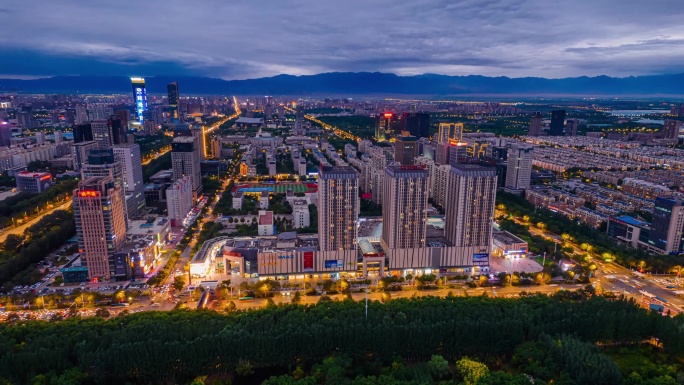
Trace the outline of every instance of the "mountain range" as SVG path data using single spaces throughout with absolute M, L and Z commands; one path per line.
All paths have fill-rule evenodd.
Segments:
M 295 76 L 286 75 L 244 80 L 224 80 L 216 78 L 179 76 L 158 76 L 146 77 L 148 93 L 166 94 L 166 84 L 177 80 L 181 94 L 266 95 L 370 95 L 374 94 L 391 95 L 473 95 L 508 95 L 533 96 L 556 95 L 599 96 L 628 96 L 684 95 L 684 73 L 627 77 L 621 78 L 605 76 L 552 79 L 532 77 L 518 78 L 477 76 L 454 76 L 431 74 L 408 76 L 374 72 L 333 72 L 314 75 Z M 31 93 L 127 93 L 131 91 L 130 79 L 122 76 L 58 76 L 30 80 L 0 79 L 0 93 L 12 92 Z

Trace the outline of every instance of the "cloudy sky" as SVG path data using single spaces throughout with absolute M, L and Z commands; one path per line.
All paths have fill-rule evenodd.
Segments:
M 240 79 L 286 74 L 298 75 L 337 71 L 379 71 L 406 75 L 432 73 L 455 75 L 522 76 L 560 77 L 603 74 L 617 76 L 684 72 L 684 12 L 680 0 L 415 0 L 411 1 L 395 0 L 197 0 L 6 0 L 0 3 L 0 77 L 32 77 L 60 75 L 193 75 Z

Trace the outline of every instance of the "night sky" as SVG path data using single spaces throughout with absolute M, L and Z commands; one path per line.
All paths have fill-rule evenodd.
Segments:
M 628 0 L 514 0 L 414 1 L 390 0 L 297 1 L 221 0 L 121 0 L 9 0 L 0 3 L 0 77 L 26 78 L 59 75 L 190 75 L 240 79 L 286 74 L 299 75 L 338 71 L 377 71 L 408 75 L 427 73 L 461 75 L 565 77 L 587 75 L 621 76 L 684 72 L 684 8 L 679 0 L 632 1 Z

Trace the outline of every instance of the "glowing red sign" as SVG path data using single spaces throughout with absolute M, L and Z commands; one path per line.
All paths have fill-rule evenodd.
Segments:
M 84 190 L 78 192 L 79 197 L 97 197 L 101 194 L 98 191 Z
M 387 112 L 383 114 L 384 118 L 390 118 L 394 115 L 390 112 Z

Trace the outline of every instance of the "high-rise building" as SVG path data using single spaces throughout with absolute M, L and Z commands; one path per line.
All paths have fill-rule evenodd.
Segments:
M 132 77 L 131 80 L 132 84 L 133 96 L 135 107 L 136 116 L 139 122 L 143 123 L 143 112 L 147 110 L 147 99 L 146 90 L 145 79 L 141 77 Z
M 113 144 L 112 138 L 112 134 L 110 126 L 107 121 L 94 121 L 89 123 L 91 128 L 92 136 L 92 140 L 98 144 L 98 148 L 103 149 L 111 148 Z
M 508 155 L 505 188 L 508 190 L 521 190 L 528 189 L 530 186 L 533 156 L 533 146 L 526 144 L 516 143 L 511 145 Z
M 172 123 L 179 122 L 179 112 L 178 107 L 179 91 L 177 82 L 172 82 L 167 85 L 168 99 L 170 119 Z
M 376 140 L 381 141 L 389 140 L 393 136 L 394 130 L 395 125 L 397 124 L 396 117 L 393 113 L 389 112 L 385 112 L 377 117 L 376 120 L 375 136 Z
M 82 105 L 77 105 L 75 108 L 75 124 L 82 124 L 88 122 L 89 120 L 88 114 L 86 106 Z
M 58 130 L 54 131 L 54 140 L 55 144 L 57 144 L 62 143 L 63 139 L 63 135 L 62 131 Z
M 383 210 L 382 246 L 386 249 L 408 249 L 425 247 L 426 241 L 426 230 L 428 191 L 428 172 L 420 166 L 403 166 L 391 165 L 386 168 L 385 187 Z
M 681 254 L 684 250 L 684 200 L 659 197 L 655 201 L 655 207 L 651 224 L 648 243 L 658 249 L 661 254 Z
M 436 140 L 439 143 L 448 143 L 449 141 L 453 141 L 460 142 L 462 139 L 464 128 L 464 123 L 439 123 L 439 129 L 438 134 Z
M 38 131 L 40 132 L 36 132 L 35 137 L 37 146 L 42 144 L 45 143 L 45 133 L 42 131 Z
M 81 172 L 82 179 L 84 180 L 90 177 L 99 177 L 112 176 L 114 183 L 121 188 L 117 190 L 120 194 L 122 203 L 125 210 L 125 219 L 127 223 L 129 213 L 135 213 L 134 208 L 127 206 L 124 177 L 121 163 L 115 159 L 112 148 L 103 149 L 99 147 L 89 150 L 87 163 L 82 165 Z
M 145 202 L 143 176 L 141 162 L 141 157 L 140 146 L 137 144 L 123 144 L 112 147 L 115 159 L 121 164 L 127 203 L 132 206 L 129 212 L 129 218 L 136 217 L 142 214 L 145 207 Z M 132 203 L 127 202 L 132 199 Z
M 429 118 L 431 116 L 427 113 L 423 113 L 417 112 L 415 113 L 404 113 L 402 117 L 402 132 L 407 132 L 409 136 L 421 137 L 425 138 L 429 137 L 429 131 L 430 123 Z
M 74 143 L 79 143 L 84 142 L 93 141 L 93 132 L 91 123 L 83 123 L 81 124 L 75 124 L 73 129 Z
M 668 139 L 674 139 L 678 138 L 681 125 L 681 121 L 671 119 L 667 119 L 664 123 L 663 130 L 663 138 Z
M 76 112 L 74 108 L 67 108 L 64 113 L 65 121 L 65 122 L 67 126 L 71 126 L 73 127 L 76 121 Z
M 322 166 L 319 172 L 318 200 L 319 208 L 318 232 L 319 240 L 319 247 L 320 251 L 355 250 L 357 241 L 357 226 L 359 209 L 358 176 L 357 172 L 350 166 Z
M 90 150 L 97 148 L 97 142 L 90 140 L 92 141 L 86 141 L 75 143 L 73 144 L 74 162 L 74 171 L 81 171 L 85 164 L 87 164 Z
M 166 190 L 168 216 L 172 226 L 177 227 L 182 226 L 183 221 L 192 208 L 193 198 L 192 181 L 189 176 L 185 176 L 178 179 Z
M 529 136 L 538 136 L 541 134 L 542 128 L 542 117 L 541 113 L 537 112 L 535 112 L 531 117 L 529 130 L 528 133 Z
M 190 176 L 192 180 L 193 192 L 193 201 L 196 201 L 202 193 L 202 188 L 200 168 L 200 150 L 197 136 L 178 136 L 173 139 L 172 146 L 172 167 L 174 180 L 180 179 L 184 176 Z
M 551 112 L 551 119 L 549 132 L 549 136 L 564 136 L 564 127 L 566 112 L 565 110 L 555 110 Z
M 109 128 L 109 132 L 111 136 L 111 141 L 113 145 L 118 145 L 123 144 L 127 142 L 127 129 L 123 123 L 123 121 L 119 116 L 114 116 L 107 119 L 107 124 Z
M 494 217 L 494 212 L 497 180 L 496 169 L 475 164 L 452 165 L 451 174 L 448 179 L 448 194 L 446 198 L 445 237 L 453 246 L 459 247 L 472 246 L 490 250 L 491 244 L 492 224 Z
M 74 190 L 72 203 L 74 212 L 79 249 L 82 256 L 82 262 L 88 269 L 88 279 L 110 279 L 109 255 L 120 250 L 126 241 L 126 222 L 124 214 L 124 205 L 121 199 L 121 187 L 116 184 L 111 176 L 91 177 L 79 182 L 78 189 Z
M 9 124 L 3 124 L 7 122 L 4 122 L 0 123 L 0 146 L 10 146 L 11 144 L 12 132 L 12 126 Z
M 190 130 L 191 134 L 196 138 L 199 147 L 199 151 L 200 161 L 206 160 L 206 154 L 207 150 L 206 149 L 205 136 L 204 132 L 205 128 L 202 126 L 192 126 Z
M 109 107 L 97 107 L 88 109 L 88 117 L 90 121 L 108 120 L 114 113 L 113 108 Z
M 565 133 L 566 136 L 577 136 L 577 132 L 579 127 L 580 120 L 576 118 L 571 118 L 573 119 L 568 119 L 566 120 Z
M 418 138 L 414 136 L 401 136 L 396 138 L 394 145 L 395 153 L 394 159 L 402 165 L 413 165 L 415 157 L 418 156 L 418 151 L 419 147 Z

